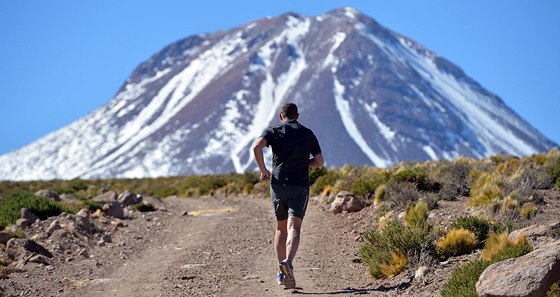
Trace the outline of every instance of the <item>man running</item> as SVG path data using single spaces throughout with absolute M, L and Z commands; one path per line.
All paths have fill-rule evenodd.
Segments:
M 322 167 L 324 162 L 318 140 L 312 131 L 300 124 L 297 120 L 299 116 L 297 106 L 293 103 L 284 103 L 281 108 L 279 116 L 282 123 L 277 126 L 267 128 L 256 141 L 253 147 L 253 152 L 261 173 L 260 177 L 262 181 L 271 178 L 271 197 L 277 221 L 274 242 L 280 271 L 277 275 L 278 283 L 284 285 L 288 290 L 296 287 L 292 264 L 299 244 L 301 224 L 306 211 L 309 193 L 309 182 L 308 171 L 309 167 Z M 271 146 L 273 155 L 272 166 L 272 175 L 267 169 L 264 162 L 263 151 L 264 146 Z

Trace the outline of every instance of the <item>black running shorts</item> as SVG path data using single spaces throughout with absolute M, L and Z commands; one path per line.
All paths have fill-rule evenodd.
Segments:
M 275 214 L 278 221 L 285 220 L 290 216 L 295 216 L 303 219 L 307 206 L 309 194 L 309 188 L 307 187 L 293 185 L 271 184 L 271 197 Z

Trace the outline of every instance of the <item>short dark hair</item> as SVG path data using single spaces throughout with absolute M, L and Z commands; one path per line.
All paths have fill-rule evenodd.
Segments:
M 284 103 L 281 108 L 281 114 L 285 117 L 289 119 L 296 119 L 298 116 L 298 109 L 296 104 L 295 103 L 287 102 L 289 103 Z

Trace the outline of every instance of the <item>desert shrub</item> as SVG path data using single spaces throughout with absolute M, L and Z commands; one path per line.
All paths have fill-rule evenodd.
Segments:
M 249 194 L 253 191 L 254 187 L 254 184 L 252 183 L 248 183 L 243 186 L 243 188 L 242 193 L 245 194 Z
M 418 190 L 415 185 L 409 182 L 397 182 L 395 183 L 390 183 L 385 187 L 384 200 L 390 203 L 393 208 L 400 209 L 405 209 L 410 203 L 414 203 L 419 199 L 420 195 Z
M 427 192 L 429 193 L 424 192 L 423 194 L 423 198 L 420 199 L 420 200 L 425 202 L 426 203 L 429 210 L 435 209 L 438 208 L 440 199 L 436 193 Z
M 520 216 L 524 218 L 529 219 L 537 214 L 538 210 L 539 210 L 537 206 L 533 203 L 529 202 L 523 205 L 519 212 Z
M 391 211 L 389 211 L 379 217 L 378 222 L 378 228 L 381 230 L 388 224 L 386 223 L 393 219 L 393 212 Z
M 560 297 L 560 282 L 556 282 L 551 286 L 547 292 L 546 296 L 544 297 Z
M 14 233 L 14 236 L 17 238 L 26 238 L 26 234 L 24 230 L 21 228 L 17 228 Z
M 63 212 L 76 213 L 75 209 L 70 208 L 59 202 L 42 197 L 37 197 L 29 192 L 21 192 L 12 195 L 0 200 L 0 227 L 4 227 L 11 224 L 14 224 L 19 217 L 21 208 L 27 208 L 41 219 L 43 220 L 49 217 L 58 215 Z
M 469 262 L 455 270 L 450 278 L 443 287 L 441 297 L 459 297 L 468 296 L 477 297 L 475 285 L 483 271 L 489 266 L 494 263 L 502 261 L 507 259 L 519 257 L 532 251 L 532 247 L 526 244 L 524 245 L 513 245 L 505 248 L 494 255 L 488 261 L 482 260 L 476 260 Z
M 438 195 L 441 199 L 451 201 L 455 200 L 459 196 L 468 196 L 470 191 L 468 179 L 471 169 L 471 163 L 466 159 L 460 158 L 450 162 L 446 161 L 441 163 L 433 174 L 435 179 L 442 185 Z
M 326 175 L 328 171 L 326 167 L 313 167 L 315 168 L 310 168 L 309 173 L 309 183 L 310 185 L 314 184 L 317 179 L 322 176 Z
M 390 177 L 389 182 L 390 184 L 399 183 L 403 183 L 405 182 L 414 184 L 419 191 L 433 192 L 437 192 L 441 189 L 441 184 L 430 180 L 425 168 L 421 167 L 415 167 L 417 168 L 400 169 Z
M 522 165 L 520 159 L 516 157 L 506 156 L 505 159 L 500 162 L 498 160 L 496 168 L 496 172 L 503 174 L 507 174 L 508 175 L 513 173 L 519 169 Z
M 451 256 L 456 256 L 465 254 L 470 252 L 476 248 L 478 244 L 476 236 L 472 231 L 460 228 L 458 229 L 452 229 L 443 237 L 437 242 L 437 248 L 440 255 L 443 259 L 445 259 Z
M 374 195 L 374 205 L 379 205 L 384 199 L 386 186 L 384 183 L 376 188 Z
M 496 254 L 491 257 L 490 262 L 495 263 L 508 259 L 512 258 L 516 258 L 524 255 L 532 251 L 533 249 L 531 245 L 526 244 L 520 245 L 522 244 L 518 244 L 516 245 L 512 245 L 505 248 Z
M 502 204 L 501 209 L 505 211 L 517 211 L 519 207 L 519 201 L 516 200 L 511 197 L 506 197 L 502 202 Z
M 374 193 L 377 188 L 381 185 L 387 182 L 389 176 L 385 173 L 379 173 L 381 174 L 376 174 L 372 176 L 368 175 L 360 177 L 352 184 L 351 188 L 351 192 L 359 196 L 367 196 Z
M 503 183 L 503 179 L 501 175 L 497 173 L 492 172 L 490 173 L 482 173 L 478 178 L 471 188 L 470 196 L 468 200 L 468 205 L 472 207 L 481 206 L 487 206 L 491 201 L 496 200 L 501 201 L 504 196 L 502 189 Z
M 363 234 L 365 241 L 364 245 L 360 248 L 360 256 L 362 260 L 368 267 L 369 274 L 376 278 L 380 278 L 387 277 L 382 270 L 381 264 L 393 263 L 392 253 L 398 255 L 407 257 L 407 263 L 409 257 L 417 257 L 419 254 L 428 252 L 431 256 L 435 254 L 435 248 L 433 245 L 433 239 L 431 235 L 432 225 L 426 221 L 423 226 L 417 226 L 413 228 L 406 226 L 393 219 L 386 222 L 384 228 L 374 228 L 368 231 Z
M 175 195 L 179 195 L 179 190 L 175 187 L 163 184 L 162 184 L 155 186 L 146 192 L 146 195 L 164 198 Z
M 470 231 L 474 233 L 476 237 L 478 243 L 481 244 L 486 240 L 490 227 L 490 225 L 485 219 L 474 216 L 461 216 L 451 225 L 451 229 L 465 229 Z
M 334 171 L 326 171 L 328 172 L 323 175 L 322 175 L 316 179 L 315 183 L 311 184 L 310 191 L 312 195 L 317 195 L 323 192 L 324 189 L 328 186 L 332 188 L 335 184 L 339 177 L 339 175 Z
M 510 197 L 516 200 L 521 204 L 528 202 L 532 202 L 538 204 L 544 204 L 544 198 L 538 190 L 541 189 L 548 189 L 553 187 L 553 182 L 551 177 L 547 175 L 543 167 L 536 167 L 532 164 L 528 164 L 524 167 L 522 167 L 516 172 L 507 178 L 503 186 L 503 192 L 504 196 Z
M 555 152 L 551 150 L 547 155 L 548 161 L 545 169 L 547 174 L 549 175 L 556 184 L 557 185 L 559 184 L 560 176 L 560 152 L 559 154 L 557 149 Z
M 424 201 L 419 201 L 412 207 L 407 211 L 405 216 L 404 218 L 407 225 L 408 226 L 412 228 L 426 224 L 428 217 L 428 206 L 426 202 Z
M 54 192 L 71 194 L 75 196 L 80 196 L 80 192 L 84 192 L 89 188 L 89 184 L 88 181 L 83 180 L 79 179 L 74 179 L 70 180 L 59 180 L 55 182 L 55 186 L 51 188 Z
M 441 297 L 478 297 L 475 286 L 478 279 L 482 273 L 491 263 L 483 260 L 474 260 L 460 267 L 453 272 L 450 278 L 442 288 Z
M 514 245 L 523 246 L 527 245 L 526 235 L 524 234 L 520 235 L 512 241 L 508 239 L 508 233 L 504 232 L 499 234 L 491 233 L 486 241 L 482 252 L 482 256 L 481 256 L 483 260 L 490 261 L 494 256 L 502 251 L 507 248 Z
M 86 208 L 87 208 L 92 211 L 96 211 L 97 209 L 101 209 L 101 205 L 95 201 L 91 199 L 84 198 L 80 198 L 75 204 L 76 205 L 68 205 L 69 207 L 77 209 Z M 64 203 L 66 202 L 61 202 Z
M 397 275 L 406 267 L 407 261 L 407 257 L 404 255 L 391 251 L 391 258 L 389 261 L 385 261 L 379 264 L 379 269 L 381 273 L 382 274 L 387 277 L 391 278 Z
M 356 195 L 359 196 L 366 196 L 369 194 L 374 192 L 377 186 L 372 180 L 366 177 L 359 177 L 351 186 L 351 192 Z

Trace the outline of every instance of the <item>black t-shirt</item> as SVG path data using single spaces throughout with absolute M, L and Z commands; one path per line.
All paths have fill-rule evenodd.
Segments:
M 309 181 L 308 172 L 310 156 L 320 155 L 321 151 L 317 138 L 311 130 L 305 127 L 295 120 L 290 120 L 277 126 L 271 127 L 266 129 L 261 136 L 266 140 L 267 146 L 271 146 L 273 154 L 273 168 L 271 174 L 272 176 L 271 183 L 278 184 L 309 186 Z

